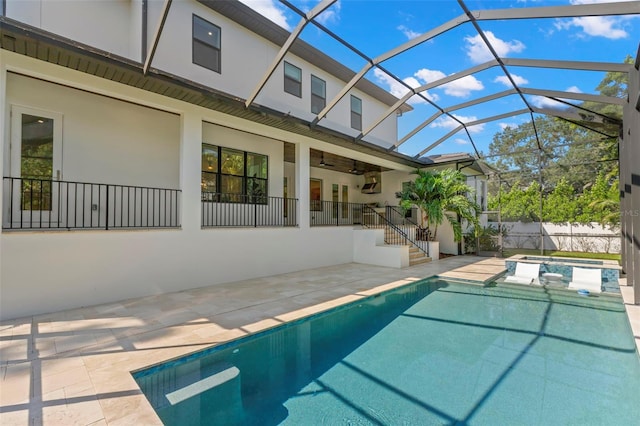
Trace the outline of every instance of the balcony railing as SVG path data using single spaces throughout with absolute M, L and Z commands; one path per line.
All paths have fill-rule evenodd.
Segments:
M 297 215 L 297 199 L 291 198 L 219 193 L 202 192 L 202 227 L 293 227 L 298 226 Z
M 62 229 L 104 229 L 157 228 L 180 228 L 180 190 L 136 186 L 21 178 L 3 177 L 3 204 L 2 225 L 3 229 L 39 229 L 43 230 Z
M 350 225 L 361 224 L 362 218 L 362 211 L 363 205 L 358 203 L 347 203 L 330 201 L 312 200 L 310 204 L 310 226 L 346 226 Z

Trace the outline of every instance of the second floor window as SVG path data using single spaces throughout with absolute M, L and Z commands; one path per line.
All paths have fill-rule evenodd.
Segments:
M 362 131 L 362 100 L 355 96 L 351 95 L 351 128 Z
M 323 110 L 326 105 L 326 82 L 323 80 L 311 74 L 311 112 L 314 114 L 318 114 Z
M 289 93 L 295 96 L 300 97 L 302 96 L 302 70 L 299 68 L 287 62 L 284 62 L 284 88 L 285 92 Z
M 193 38 L 192 49 L 193 63 L 202 66 L 218 73 L 221 73 L 221 28 L 195 15 L 193 15 Z

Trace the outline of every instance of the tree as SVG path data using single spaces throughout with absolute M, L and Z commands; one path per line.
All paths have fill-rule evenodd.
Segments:
M 616 221 L 619 210 L 619 196 L 616 183 L 619 172 L 617 136 L 623 109 L 618 105 L 589 102 L 583 102 L 579 107 L 570 107 L 568 111 L 579 113 L 591 112 L 603 116 L 604 124 L 592 123 L 586 125 L 598 132 L 568 121 L 550 117 L 536 119 L 535 124 L 528 122 L 513 128 L 507 128 L 495 135 L 486 157 L 488 165 L 500 171 L 500 179 L 489 184 L 490 208 L 498 210 L 498 190 L 506 184 L 510 187 L 501 197 L 502 217 L 506 220 L 537 220 L 539 213 L 539 198 L 534 201 L 531 197 L 534 189 L 531 183 L 542 179 L 543 219 L 558 222 L 578 222 L 583 223 L 597 221 L 609 224 Z M 608 72 L 595 90 L 606 96 L 627 97 L 627 73 Z M 630 64 L 635 61 L 628 55 L 624 62 Z
M 574 190 L 566 179 L 561 179 L 554 189 L 543 201 L 543 220 L 549 222 L 558 224 L 563 223 L 570 223 L 575 221 L 577 206 Z
M 465 182 L 465 175 L 459 171 L 451 169 L 446 169 L 439 171 L 433 171 L 417 170 L 413 173 L 418 175 L 416 179 L 408 184 L 401 192 L 397 192 L 396 196 L 400 199 L 400 205 L 404 210 L 415 206 L 420 210 L 421 218 L 422 239 L 436 240 L 438 227 L 446 218 L 453 228 L 454 239 L 459 242 L 462 238 L 462 229 L 459 217 L 475 225 L 480 207 L 467 196 L 473 190 Z
M 501 219 L 504 221 L 520 221 L 525 222 L 538 221 L 540 216 L 540 186 L 537 181 L 533 181 L 524 190 L 518 181 L 507 191 L 502 191 L 497 195 L 489 196 L 488 203 L 489 210 L 501 210 Z

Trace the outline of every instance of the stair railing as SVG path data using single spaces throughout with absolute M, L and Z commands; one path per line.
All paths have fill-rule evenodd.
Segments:
M 397 225 L 393 223 L 386 217 L 382 215 L 367 205 L 363 205 L 362 224 L 364 227 L 371 228 L 385 228 L 385 243 L 391 244 L 402 245 L 411 244 L 427 256 L 429 256 L 428 248 L 423 246 L 410 237 L 406 229 L 403 229 L 403 225 Z M 391 231 L 391 237 L 387 231 L 387 230 Z

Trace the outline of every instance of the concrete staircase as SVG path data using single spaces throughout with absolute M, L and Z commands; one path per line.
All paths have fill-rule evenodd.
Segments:
M 409 266 L 412 266 L 429 262 L 432 260 L 431 258 L 426 256 L 424 252 L 412 244 L 411 243 L 409 250 Z
M 414 245 L 407 241 L 406 240 L 404 245 L 409 245 L 409 266 L 412 266 L 424 263 L 430 262 L 432 259 L 425 254 L 424 252 Z M 389 227 L 385 227 L 384 239 L 386 244 L 397 244 L 398 238 L 395 230 Z

